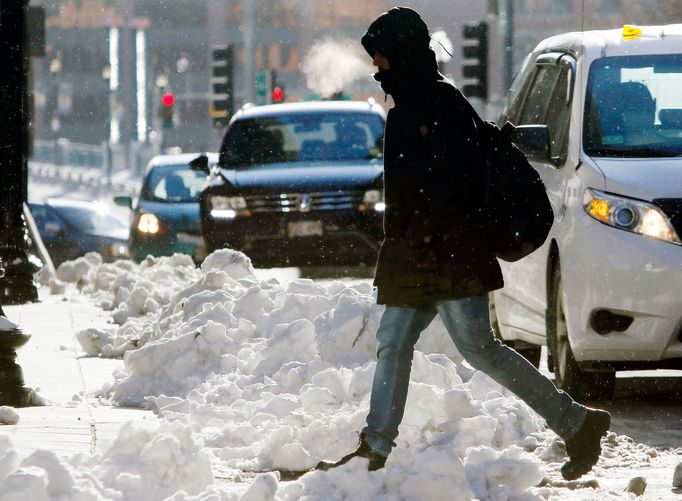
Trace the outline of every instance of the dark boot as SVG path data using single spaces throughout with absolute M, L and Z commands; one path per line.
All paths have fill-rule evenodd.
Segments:
M 319 462 L 315 469 L 325 471 L 345 464 L 355 457 L 361 457 L 369 459 L 368 471 L 374 471 L 383 468 L 387 458 L 370 448 L 365 439 L 364 434 L 361 434 L 359 447 L 353 452 L 348 454 L 335 463 L 324 461 Z
M 567 451 L 569 459 L 561 468 L 562 477 L 566 480 L 575 480 L 591 470 L 598 460 L 601 453 L 601 438 L 606 435 L 610 426 L 611 417 L 608 412 L 601 410 L 588 408 L 586 417 L 584 422 L 574 436 L 565 441 Z

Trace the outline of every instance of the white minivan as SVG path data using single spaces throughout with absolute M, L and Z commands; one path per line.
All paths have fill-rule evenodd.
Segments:
M 530 255 L 514 263 L 501 262 L 506 286 L 491 294 L 491 319 L 498 335 L 538 366 L 542 344 L 547 346 L 549 369 L 554 372 L 556 385 L 580 399 L 608 399 L 613 393 L 616 371 L 649 368 L 682 368 L 682 145 L 682 25 L 650 27 L 625 27 L 621 30 L 575 32 L 544 39 L 526 59 L 515 80 L 499 122 L 510 121 L 518 126 L 515 142 L 524 151 L 544 181 L 554 211 L 555 223 L 545 244 Z

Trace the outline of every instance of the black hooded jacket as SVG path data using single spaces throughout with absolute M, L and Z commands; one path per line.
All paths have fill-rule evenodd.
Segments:
M 392 96 L 396 105 L 389 110 L 386 122 L 384 156 L 384 183 L 386 207 L 384 218 L 385 238 L 380 251 L 374 283 L 378 288 L 378 303 L 414 307 L 428 307 L 437 301 L 484 294 L 503 285 L 500 268 L 489 247 L 481 219 L 480 206 L 483 178 L 475 160 L 474 124 L 471 107 L 459 90 L 439 73 L 434 53 L 429 47 L 430 38 L 427 26 L 416 12 L 408 8 L 396 7 L 378 17 L 370 26 L 360 42 L 372 58 L 376 49 L 389 60 L 390 69 L 379 71 L 375 76 L 385 92 Z

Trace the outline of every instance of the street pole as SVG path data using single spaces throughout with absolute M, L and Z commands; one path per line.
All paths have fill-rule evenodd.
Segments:
M 119 125 L 120 142 L 124 145 L 126 169 L 131 173 L 136 167 L 133 157 L 133 153 L 136 134 L 136 87 L 134 78 L 135 74 L 135 55 L 134 32 L 130 22 L 134 16 L 134 0 L 116 0 L 116 10 L 121 19 L 120 26 L 117 36 L 119 74 L 118 78 L 118 91 L 114 93 L 117 100 L 117 110 L 120 120 Z
M 253 103 L 255 99 L 255 46 L 254 39 L 255 35 L 256 13 L 256 0 L 242 0 L 244 16 L 242 27 L 243 47 L 243 95 L 244 103 Z
M 29 252 L 29 240 L 27 228 L 23 216 L 23 205 L 27 199 L 28 155 L 29 140 L 28 117 L 29 54 L 26 23 L 28 11 L 28 0 L 5 1 L 0 2 L 0 59 L 3 63 L 4 78 L 0 79 L 0 258 L 5 264 L 5 276 L 0 281 L 0 302 L 15 304 L 38 300 L 38 293 L 32 277 L 40 266 L 40 261 Z
M 33 273 L 38 269 L 35 257 L 29 255 L 27 230 L 23 217 L 23 208 L 27 198 L 28 148 L 29 144 L 28 113 L 29 53 L 26 21 L 28 16 L 28 0 L 0 1 L 0 59 L 3 63 L 6 77 L 0 80 L 0 303 L 21 303 L 37 300 L 37 290 L 33 281 Z M 23 386 L 23 374 L 16 362 L 16 349 L 26 343 L 30 337 L 6 318 L 0 304 L 0 405 L 23 406 L 31 405 L 33 392 Z
M 502 0 L 502 8 L 500 14 L 500 21 L 503 45 L 503 67 L 502 84 L 503 94 L 506 94 L 511 86 L 513 75 L 513 62 L 514 14 L 514 0 Z

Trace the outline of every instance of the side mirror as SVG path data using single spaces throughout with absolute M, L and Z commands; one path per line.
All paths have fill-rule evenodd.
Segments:
M 115 204 L 121 206 L 126 207 L 130 209 L 132 209 L 133 201 L 132 197 L 129 195 L 115 195 L 113 198 Z
M 203 154 L 198 157 L 192 160 L 188 164 L 189 168 L 194 171 L 203 172 L 208 175 L 210 174 L 209 161 L 207 155 Z
M 529 160 L 542 161 L 546 162 L 551 160 L 550 149 L 550 137 L 547 125 L 522 125 L 516 127 L 515 131 L 511 134 L 511 139 L 523 152 Z

